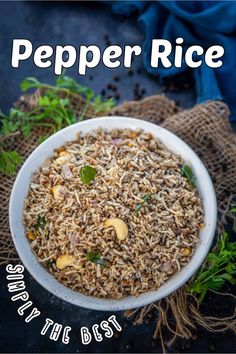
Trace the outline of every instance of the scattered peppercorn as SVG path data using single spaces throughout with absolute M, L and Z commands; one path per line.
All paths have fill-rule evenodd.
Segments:
M 108 46 L 112 45 L 111 44 L 108 34 L 105 34 L 104 39 L 106 45 Z
M 113 78 L 114 81 L 118 82 L 120 80 L 120 76 L 119 75 L 115 75 Z
M 120 99 L 120 94 L 118 92 L 115 96 L 115 99 L 118 100 Z

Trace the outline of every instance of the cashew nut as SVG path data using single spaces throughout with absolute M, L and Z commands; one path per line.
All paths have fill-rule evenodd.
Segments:
M 61 165 L 65 163 L 66 162 L 71 159 L 71 154 L 69 152 L 65 151 L 62 151 L 59 153 L 59 157 L 55 160 L 58 165 Z
M 191 252 L 189 248 L 183 248 L 183 255 L 187 257 L 190 253 Z
M 118 218 L 113 218 L 105 221 L 105 227 L 114 227 L 114 228 L 116 232 L 117 238 L 120 240 L 125 240 L 128 235 L 128 228 L 125 222 L 122 220 Z
M 48 168 L 51 162 L 51 161 L 49 158 L 45 160 L 41 166 L 43 169 L 46 168 L 44 169 Z
M 63 199 L 67 191 L 66 187 L 63 186 L 58 184 L 59 185 L 54 186 L 52 189 L 53 195 L 55 199 Z
M 62 255 L 58 257 L 56 261 L 56 267 L 61 270 L 67 267 L 73 267 L 78 270 L 82 270 L 83 267 L 82 264 L 76 264 L 76 258 L 74 256 L 70 255 Z
M 29 231 L 27 234 L 28 239 L 32 241 L 36 239 L 36 235 L 33 233 L 35 232 Z
M 62 255 L 58 257 L 56 261 L 56 265 L 58 269 L 63 269 L 69 266 L 74 266 L 74 264 L 75 258 L 71 255 Z

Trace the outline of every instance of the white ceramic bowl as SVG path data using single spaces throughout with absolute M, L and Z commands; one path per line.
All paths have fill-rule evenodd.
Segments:
M 84 122 L 77 123 L 62 130 L 50 137 L 35 149 L 25 162 L 18 174 L 11 194 L 9 210 L 10 226 L 13 240 L 18 253 L 24 265 L 31 274 L 42 286 L 55 295 L 64 300 L 76 305 L 86 308 L 98 310 L 115 311 L 136 308 L 151 303 L 164 297 L 171 293 L 183 285 L 196 271 L 202 263 L 208 252 L 214 236 L 216 224 L 216 199 L 214 189 L 208 173 L 204 165 L 190 147 L 179 138 L 167 130 L 156 125 L 145 121 L 132 118 L 120 117 L 104 117 L 84 121 Z M 184 160 L 190 164 L 196 177 L 198 189 L 202 199 L 205 215 L 205 226 L 200 232 L 200 241 L 190 262 L 180 271 L 176 273 L 165 283 L 160 288 L 155 291 L 145 293 L 136 297 L 130 296 L 119 300 L 107 299 L 101 299 L 90 296 L 85 296 L 66 287 L 60 283 L 41 265 L 37 261 L 31 250 L 30 244 L 25 236 L 24 227 L 22 222 L 23 214 L 23 204 L 28 192 L 31 175 L 45 160 L 53 154 L 53 150 L 59 147 L 68 141 L 74 140 L 79 130 L 84 133 L 100 127 L 109 130 L 115 128 L 128 128 L 133 129 L 140 128 L 147 132 L 151 132 L 155 137 L 159 138 L 168 149 L 181 156 Z

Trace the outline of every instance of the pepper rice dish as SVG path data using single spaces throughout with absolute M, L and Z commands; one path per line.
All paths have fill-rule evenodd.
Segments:
M 168 150 L 161 142 L 150 134 L 141 130 L 115 129 L 109 131 L 98 129 L 85 134 L 78 134 L 77 139 L 66 144 L 55 150 L 54 155 L 37 170 L 32 177 L 24 207 L 24 222 L 26 235 L 31 243 L 32 250 L 40 263 L 60 282 L 70 288 L 83 294 L 97 297 L 117 299 L 131 295 L 136 296 L 142 293 L 156 290 L 176 272 L 188 264 L 199 241 L 199 231 L 204 225 L 204 214 L 202 204 L 191 168 L 177 155 Z

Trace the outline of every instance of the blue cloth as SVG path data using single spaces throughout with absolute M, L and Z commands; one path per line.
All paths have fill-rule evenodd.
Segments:
M 184 41 L 183 48 L 187 48 L 192 45 L 198 44 L 206 48 L 212 45 L 220 45 L 224 47 L 225 51 L 223 58 L 223 65 L 219 68 L 214 69 L 208 67 L 204 62 L 199 68 L 193 69 L 192 68 L 195 82 L 197 101 L 201 102 L 211 99 L 221 99 L 228 103 L 232 114 L 232 120 L 236 120 L 236 2 L 226 1 L 118 1 L 112 3 L 113 11 L 119 14 L 129 15 L 135 10 L 138 14 L 138 21 L 145 34 L 145 39 L 143 47 L 144 64 L 148 72 L 153 74 L 157 74 L 162 78 L 171 76 L 189 69 L 183 61 L 182 69 L 173 67 L 167 69 L 163 67 L 153 68 L 150 65 L 150 58 L 151 40 L 154 38 L 161 38 L 169 40 L 174 46 L 176 38 L 183 37 Z

